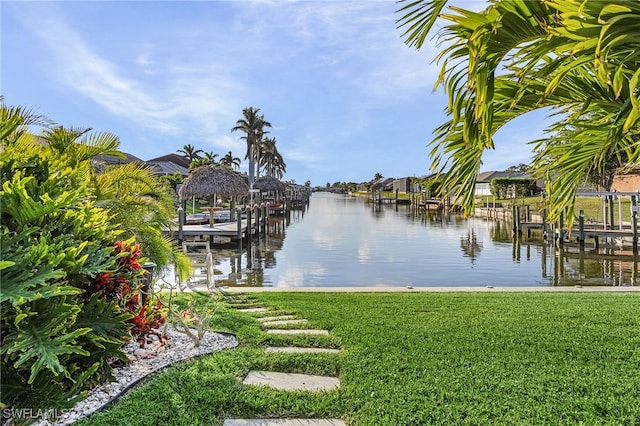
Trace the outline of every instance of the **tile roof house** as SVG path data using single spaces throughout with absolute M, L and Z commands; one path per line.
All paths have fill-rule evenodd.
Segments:
M 187 157 L 171 153 L 173 154 L 169 154 L 146 161 L 149 163 L 170 162 L 183 167 L 188 170 L 190 163 L 189 159 Z

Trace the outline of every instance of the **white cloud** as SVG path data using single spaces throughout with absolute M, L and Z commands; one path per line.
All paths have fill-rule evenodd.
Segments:
M 162 53 L 146 43 L 143 51 L 133 61 L 143 69 L 142 76 L 122 63 L 117 63 L 101 55 L 60 15 L 52 8 L 49 13 L 30 17 L 28 24 L 48 46 L 57 66 L 51 70 L 66 87 L 83 95 L 115 115 L 131 121 L 144 128 L 178 137 L 199 135 L 204 138 L 211 135 L 228 133 L 238 111 L 241 107 L 233 103 L 231 94 L 242 93 L 243 89 L 230 75 L 215 75 L 216 69 L 203 62 L 198 65 L 185 66 L 181 64 L 164 63 L 157 57 Z M 224 148 L 238 149 L 240 145 L 225 137 L 211 140 L 214 145 L 219 140 Z M 150 81 L 146 77 L 152 74 L 155 78 Z

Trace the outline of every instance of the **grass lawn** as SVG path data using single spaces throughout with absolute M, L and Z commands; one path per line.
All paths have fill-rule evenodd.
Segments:
M 238 348 L 210 355 L 167 369 L 122 398 L 113 407 L 79 424 L 86 425 L 220 425 L 225 417 L 338 417 L 353 425 L 498 424 L 512 425 L 567 424 L 640 424 L 640 294 L 603 293 L 520 293 L 259 293 L 243 296 L 256 299 L 275 311 L 291 313 L 309 320 L 314 326 L 330 330 L 330 336 L 297 337 L 294 342 L 299 345 L 343 348 L 342 354 L 283 354 L 263 353 L 263 346 L 289 344 L 291 338 L 262 333 L 256 320 L 248 314 L 239 314 L 223 302 L 216 315 L 213 328 L 235 332 L 243 344 Z M 252 369 L 339 375 L 342 383 L 339 390 L 314 394 L 242 386 L 241 378 Z

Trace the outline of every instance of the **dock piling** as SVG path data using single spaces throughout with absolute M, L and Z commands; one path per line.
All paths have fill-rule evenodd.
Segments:
M 638 249 L 638 238 L 637 231 L 638 233 L 637 220 L 638 212 L 637 197 L 633 194 L 631 197 L 631 204 L 632 204 L 631 208 L 632 230 L 632 243 L 633 253 L 637 255 Z
M 585 237 L 584 226 L 584 210 L 580 210 L 579 213 L 579 234 L 578 238 L 579 244 L 581 250 L 584 250 Z
M 241 249 L 242 251 L 242 218 L 241 209 L 238 209 L 237 212 L 237 239 L 240 251 Z

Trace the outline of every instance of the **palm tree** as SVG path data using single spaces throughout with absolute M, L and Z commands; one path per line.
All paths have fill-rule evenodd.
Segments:
M 247 152 L 244 158 L 249 160 L 249 184 L 251 188 L 254 182 L 255 168 L 255 152 L 260 144 L 265 133 L 264 128 L 267 127 L 271 127 L 271 123 L 270 123 L 264 119 L 264 115 L 260 114 L 260 109 L 258 108 L 250 107 L 243 109 L 243 118 L 238 120 L 235 127 L 231 128 L 231 132 L 240 131 L 246 134 L 240 138 L 247 142 Z
M 261 145 L 259 161 L 259 165 L 263 167 L 267 176 L 275 177 L 281 179 L 286 171 L 286 165 L 281 155 L 278 151 L 276 145 L 276 138 L 263 138 Z
M 239 167 L 241 163 L 241 159 L 237 157 L 234 157 L 231 151 L 230 151 L 226 154 L 220 160 L 220 164 L 230 168 L 235 169 L 239 168 Z
M 216 160 L 218 156 L 219 158 L 219 154 L 216 154 L 211 151 L 209 152 L 205 152 L 204 154 L 204 158 L 208 160 L 210 163 L 211 164 L 216 164 L 219 162 Z
M 484 150 L 493 148 L 493 135 L 511 119 L 542 108 L 550 108 L 554 119 L 546 138 L 534 142 L 534 157 L 532 168 L 537 175 L 546 178 L 552 219 L 566 209 L 571 214 L 577 188 L 589 176 L 610 173 L 612 169 L 638 163 L 640 156 L 639 138 L 640 100 L 638 96 L 640 73 L 640 3 L 634 0 L 613 0 L 609 2 L 579 2 L 571 0 L 544 1 L 506 0 L 494 3 L 479 13 L 451 6 L 451 13 L 441 13 L 447 0 L 412 1 L 401 7 L 400 27 L 405 28 L 406 44 L 421 48 L 438 15 L 451 23 L 437 32 L 446 45 L 437 58 L 443 61 L 439 82 L 448 94 L 449 120 L 436 129 L 431 145 L 432 168 L 444 177 L 444 190 L 449 194 L 457 195 L 468 211 L 472 207 L 475 181 Z
M 217 164 L 219 163 L 215 160 L 218 156 L 218 154 L 214 154 L 213 152 L 205 152 L 203 157 L 196 158 L 196 159 L 192 161 L 189 165 L 189 170 L 192 170 L 203 165 L 213 164 Z
M 44 129 L 42 137 L 52 149 L 60 153 L 68 156 L 69 166 L 74 167 L 82 162 L 95 159 L 95 157 L 102 155 L 110 155 L 124 159 L 126 156 L 119 151 L 120 140 L 116 135 L 106 132 L 91 133 L 92 129 L 66 128 L 58 126 L 58 127 Z
M 200 158 L 204 151 L 200 149 L 196 149 L 195 147 L 190 144 L 186 144 L 183 148 L 176 151 L 177 152 L 182 154 L 191 162 L 192 162 Z

